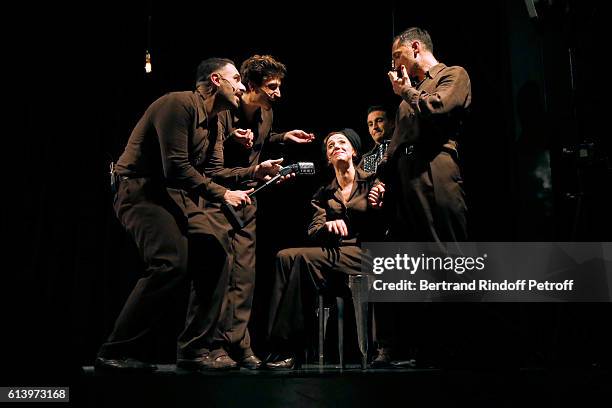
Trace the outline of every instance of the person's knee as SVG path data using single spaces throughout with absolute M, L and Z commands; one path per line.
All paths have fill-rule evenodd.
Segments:
M 291 264 L 295 262 L 297 258 L 301 256 L 301 251 L 297 248 L 288 248 L 282 250 L 277 253 L 276 257 L 277 261 L 284 265 Z
M 275 270 L 276 282 L 287 282 L 293 279 L 292 276 L 294 276 L 295 271 L 297 263 L 301 262 L 302 255 L 302 251 L 298 248 L 288 248 L 282 250 L 278 252 L 276 256 Z

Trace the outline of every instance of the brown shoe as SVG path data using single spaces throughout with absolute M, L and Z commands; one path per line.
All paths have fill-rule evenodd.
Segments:
M 263 368 L 263 361 L 256 356 L 255 355 L 251 355 L 240 360 L 238 360 L 238 366 L 246 368 L 250 370 L 257 370 Z
M 181 359 L 177 360 L 177 367 L 180 368 L 193 371 L 206 370 L 225 370 L 236 369 L 238 368 L 238 364 L 226 354 L 210 353 L 195 359 Z
M 279 356 L 275 356 L 271 358 L 266 363 L 266 368 L 273 370 L 288 370 L 297 369 L 301 368 L 301 361 L 299 361 L 295 355 L 283 355 Z

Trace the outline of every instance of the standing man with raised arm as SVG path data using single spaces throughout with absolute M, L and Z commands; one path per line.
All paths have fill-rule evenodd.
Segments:
M 394 134 L 379 173 L 385 182 L 387 191 L 383 200 L 384 188 L 374 187 L 369 198 L 374 205 L 381 205 L 383 201 L 391 215 L 390 229 L 391 239 L 398 241 L 446 242 L 465 240 L 467 236 L 466 207 L 461 175 L 458 163 L 458 140 L 463 134 L 462 126 L 471 102 L 471 90 L 470 79 L 465 69 L 459 66 L 448 66 L 437 61 L 433 54 L 433 44 L 427 31 L 415 27 L 408 29 L 394 39 L 392 50 L 392 58 L 399 71 L 392 71 L 388 74 L 394 93 L 402 97 L 396 117 Z
M 467 240 L 467 209 L 464 198 L 463 183 L 458 160 L 458 140 L 463 136 L 463 124 L 471 103 L 471 85 L 469 76 L 465 69 L 459 66 L 447 66 L 436 59 L 433 54 L 433 45 L 429 32 L 416 27 L 405 30 L 393 40 L 392 57 L 396 69 L 388 74 L 394 93 L 402 98 L 396 115 L 394 132 L 385 158 L 379 168 L 378 173 L 384 183 L 374 187 L 369 196 L 370 203 L 375 206 L 385 205 L 389 230 L 387 240 L 392 241 L 425 242 L 439 243 L 463 241 Z M 438 308 L 421 305 L 412 305 L 409 319 L 403 317 L 400 324 L 393 317 L 407 315 L 397 312 L 397 308 L 389 304 L 375 310 L 377 325 L 385 332 L 392 333 L 394 327 L 411 327 L 409 346 L 421 347 L 422 358 L 417 358 L 417 364 L 426 364 L 421 360 L 432 358 L 424 349 L 430 348 L 441 337 L 431 333 L 442 325 L 437 319 L 445 318 L 451 323 L 455 323 L 457 319 L 447 319 L 453 312 L 446 309 L 440 316 L 431 316 Z M 373 363 L 385 366 L 390 360 L 389 354 L 380 354 Z

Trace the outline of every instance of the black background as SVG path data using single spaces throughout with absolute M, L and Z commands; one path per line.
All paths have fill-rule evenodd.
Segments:
M 392 35 L 410 26 L 421 26 L 431 32 L 436 56 L 442 63 L 465 66 L 472 80 L 473 109 L 461 148 L 469 211 L 471 241 L 558 240 L 609 241 L 609 170 L 601 163 L 582 165 L 561 155 L 563 147 L 572 148 L 586 137 L 596 142 L 598 157 L 609 152 L 610 143 L 604 136 L 604 73 L 597 57 L 603 50 L 603 15 L 597 2 L 554 1 L 550 6 L 539 5 L 540 18 L 530 21 L 524 2 L 507 0 L 487 4 L 479 2 L 434 2 L 422 5 L 385 1 L 362 5 L 349 2 L 248 3 L 213 2 L 115 5 L 104 3 L 64 6 L 55 4 L 38 7 L 24 5 L 4 17 L 17 22 L 8 37 L 12 54 L 5 62 L 13 72 L 5 78 L 16 91 L 8 121 L 16 126 L 4 136 L 10 141 L 6 167 L 11 182 L 6 201 L 16 207 L 5 213 L 7 223 L 18 227 L 10 235 L 3 288 L 8 289 L 5 346 L 11 383 L 70 376 L 81 366 L 91 363 L 141 270 L 135 248 L 113 216 L 107 174 L 109 161 L 119 156 L 134 125 L 148 104 L 167 91 L 192 89 L 196 66 L 204 57 L 223 56 L 240 63 L 254 53 L 272 54 L 288 66 L 282 101 L 275 109 L 275 126 L 279 131 L 299 128 L 316 133 L 319 139 L 335 128 L 353 127 L 367 143 L 366 110 L 370 104 L 399 105 L 387 80 Z M 470 305 L 465 310 L 480 317 L 468 323 L 475 338 L 484 333 L 508 348 L 515 344 L 523 362 L 557 363 L 568 354 L 583 364 L 600 357 L 602 324 L 609 319 L 609 304 L 584 305 Z M 309 214 L 307 202 L 323 175 L 314 180 L 297 180 L 261 197 L 263 211 L 258 222 L 258 288 L 254 321 L 256 342 L 275 250 L 301 244 Z M 538 200 L 522 196 L 520 159 L 525 150 L 550 151 L 553 181 L 549 212 L 538 210 Z M 171 360 L 173 355 L 172 330 L 180 327 L 180 303 L 168 323 L 167 339 L 160 340 L 157 351 L 160 360 Z M 321 157 L 319 144 L 279 151 L 288 162 Z M 520 74 L 525 60 L 537 60 L 535 80 Z M 145 48 L 152 50 L 153 74 L 144 74 Z M 576 212 L 576 193 L 584 192 L 581 211 Z M 574 66 L 568 63 L 568 47 L 575 52 Z M 518 40 L 526 35 L 539 44 Z M 149 15 L 151 19 L 150 37 L 146 34 Z

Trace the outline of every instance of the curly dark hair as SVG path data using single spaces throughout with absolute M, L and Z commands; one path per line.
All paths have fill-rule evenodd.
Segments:
M 282 80 L 285 76 L 287 72 L 285 65 L 278 61 L 273 57 L 269 55 L 254 55 L 243 62 L 240 69 L 243 83 L 247 85 L 252 84 L 256 86 L 261 86 L 266 79 L 273 78 L 278 78 Z

